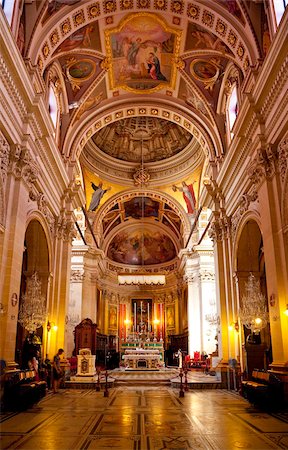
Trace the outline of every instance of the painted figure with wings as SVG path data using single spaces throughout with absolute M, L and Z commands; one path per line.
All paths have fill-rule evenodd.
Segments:
M 105 193 L 112 188 L 110 187 L 109 187 L 106 189 L 102 189 L 103 183 L 100 181 L 98 186 L 91 182 L 92 187 L 94 190 L 89 207 L 89 211 L 94 211 L 98 208 L 100 201 Z

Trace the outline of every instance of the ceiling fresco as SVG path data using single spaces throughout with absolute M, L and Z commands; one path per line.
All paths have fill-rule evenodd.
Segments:
M 120 232 L 114 237 L 108 248 L 107 255 L 112 261 L 119 263 L 133 265 L 147 265 L 162 264 L 170 261 L 176 257 L 177 253 L 174 245 L 170 237 L 160 231 L 156 231 L 144 226 L 135 226 L 132 230 Z
M 161 223 L 167 227 L 174 233 L 176 239 L 181 241 L 181 235 L 182 229 L 181 220 L 176 212 L 164 202 L 156 200 L 146 196 L 136 196 L 127 201 L 124 200 L 116 204 L 106 213 L 102 220 L 102 229 L 104 238 L 114 230 L 115 230 L 118 225 L 122 224 L 122 225 L 130 223 L 136 224 L 136 220 L 142 226 L 144 219 L 146 228 L 151 223 L 152 225 L 156 223 Z
M 108 57 L 111 61 L 109 68 L 109 75 L 111 88 L 121 88 L 138 92 L 152 92 L 163 87 L 173 87 L 175 82 L 175 66 L 172 61 L 178 57 L 181 32 L 180 34 L 179 30 L 172 30 L 172 28 L 168 28 L 165 22 L 157 16 L 152 14 L 143 12 L 127 17 L 114 29 L 106 31 L 106 49 Z

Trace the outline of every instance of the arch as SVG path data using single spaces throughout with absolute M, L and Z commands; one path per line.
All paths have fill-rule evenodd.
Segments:
M 220 36 L 223 41 L 230 49 L 235 54 L 240 66 L 246 71 L 250 65 L 257 61 L 260 55 L 256 40 L 250 26 L 249 20 L 244 24 L 237 20 L 233 24 L 229 23 L 228 16 L 229 12 L 224 8 L 219 5 L 215 10 L 195 0 L 192 4 L 187 3 L 187 8 L 183 15 L 182 20 L 187 20 L 199 24 L 208 31 Z M 52 32 L 51 31 L 51 21 L 47 20 L 42 29 L 36 28 L 34 34 L 31 38 L 28 48 L 28 56 L 31 60 L 33 64 L 37 64 L 43 72 L 46 66 L 50 63 L 51 57 L 56 49 L 61 45 L 63 41 L 74 33 L 74 32 L 95 21 L 104 21 L 106 16 L 111 14 L 111 11 L 105 10 L 105 4 L 96 6 L 94 1 L 85 5 L 85 8 L 76 4 L 72 11 L 72 21 L 71 18 L 71 10 L 65 14 L 60 14 Z M 155 7 L 154 4 L 145 10 L 157 14 L 166 11 Z M 120 5 L 114 4 L 113 14 L 123 15 Z M 130 14 L 138 13 L 132 6 L 132 10 L 125 9 L 126 17 Z M 143 11 L 140 6 L 139 11 Z M 41 20 L 37 23 L 41 25 Z
M 168 194 L 164 193 L 160 193 L 157 191 L 147 189 L 143 189 L 139 190 L 135 189 L 136 190 L 131 190 L 123 191 L 119 194 L 116 194 L 106 201 L 106 203 L 99 208 L 94 226 L 96 236 L 101 236 L 101 228 L 103 220 L 105 216 L 110 210 L 115 205 L 120 202 L 126 201 L 138 196 L 146 196 L 156 200 L 165 202 L 170 207 L 173 209 L 180 219 L 183 226 L 183 238 L 185 242 L 189 235 L 191 227 L 191 225 L 187 214 L 179 203 L 172 197 Z
M 191 132 L 202 148 L 205 156 L 209 156 L 212 160 L 223 153 L 221 139 L 212 127 L 209 129 L 208 124 L 203 122 L 193 111 L 189 111 L 181 105 L 167 101 L 160 98 L 157 101 L 159 106 L 156 107 L 151 104 L 151 98 L 148 99 L 149 103 L 144 101 L 141 96 L 141 105 L 137 97 L 137 106 L 135 106 L 135 101 L 131 100 L 128 102 L 121 102 L 121 107 L 114 101 L 109 110 L 95 110 L 90 112 L 89 120 L 86 120 L 74 128 L 73 132 L 67 135 L 63 144 L 63 152 L 67 158 L 73 161 L 77 160 L 83 148 L 90 138 L 98 131 L 112 121 L 114 122 L 125 118 L 138 117 L 142 115 L 163 118 L 179 125 Z
M 37 221 L 41 226 L 43 230 L 47 244 L 48 262 L 48 270 L 49 274 L 52 273 L 53 269 L 52 265 L 53 259 L 53 249 L 52 242 L 51 233 L 48 222 L 47 221 L 45 217 L 41 212 L 37 211 L 34 211 L 29 214 L 28 213 L 26 224 L 26 232 L 30 223 L 33 221 Z

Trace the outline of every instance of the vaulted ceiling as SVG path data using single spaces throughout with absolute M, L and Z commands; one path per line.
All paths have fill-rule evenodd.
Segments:
M 182 194 L 175 186 L 181 186 L 181 182 L 193 183 L 197 200 L 201 191 L 204 175 L 210 171 L 210 164 L 222 160 L 227 148 L 227 126 L 225 119 L 224 92 L 236 81 L 240 92 L 248 70 L 263 56 L 262 41 L 265 19 L 263 3 L 254 1 L 212 0 L 103 0 L 99 1 L 55 0 L 49 1 L 27 2 L 21 21 L 26 43 L 21 52 L 37 66 L 47 86 L 51 83 L 58 94 L 61 111 L 61 125 L 58 130 L 59 151 L 81 174 L 88 205 L 93 192 L 91 182 L 97 184 L 101 181 L 111 189 L 102 197 L 99 212 L 103 220 L 94 230 L 106 244 L 106 254 L 112 261 L 136 265 L 143 261 L 137 252 L 139 245 L 139 210 L 142 214 L 146 254 L 145 264 L 157 264 L 172 261 L 183 244 L 183 230 L 187 230 L 187 221 L 181 219 L 187 210 Z M 145 184 L 147 192 L 141 196 L 138 189 Z M 158 244 L 162 246 L 158 253 L 155 249 Z M 127 192 L 131 197 L 125 198 Z

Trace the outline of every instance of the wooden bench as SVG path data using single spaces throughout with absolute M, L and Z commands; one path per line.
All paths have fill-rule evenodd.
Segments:
M 275 375 L 263 370 L 253 369 L 252 376 L 251 380 L 242 380 L 241 385 L 242 391 L 242 395 L 251 403 L 257 405 L 266 409 L 271 409 L 280 408 L 283 403 L 283 384 Z
M 5 373 L 3 402 L 4 410 L 24 410 L 36 403 L 43 397 L 46 395 L 46 381 L 36 381 L 36 374 L 34 370 L 13 370 Z

